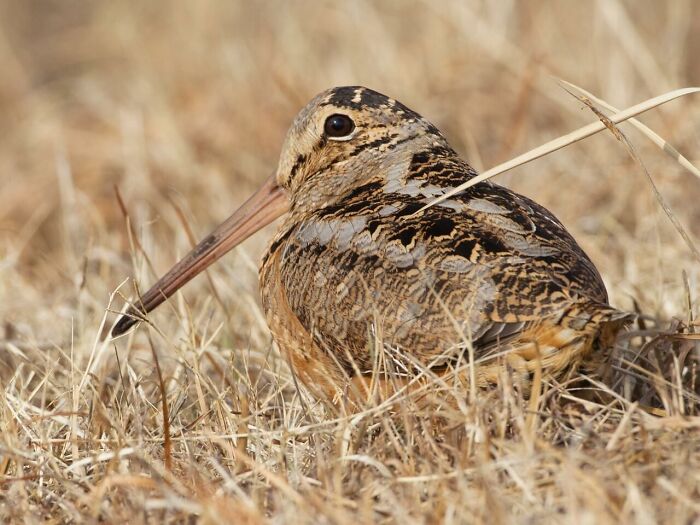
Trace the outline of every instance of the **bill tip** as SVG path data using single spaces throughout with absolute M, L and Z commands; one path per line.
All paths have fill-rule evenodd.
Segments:
M 117 323 L 113 328 L 111 332 L 111 337 L 117 337 L 123 334 L 138 322 L 135 318 L 123 314 Z

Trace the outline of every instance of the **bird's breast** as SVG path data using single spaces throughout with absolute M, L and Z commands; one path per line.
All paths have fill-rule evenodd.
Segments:
M 320 351 L 331 354 L 347 371 L 371 369 L 372 347 L 378 343 L 397 349 L 410 349 L 412 356 L 426 363 L 434 359 L 436 353 L 463 344 L 468 332 L 482 325 L 485 307 L 494 301 L 495 289 L 487 267 L 476 265 L 461 255 L 445 253 L 429 243 L 409 221 L 404 225 L 396 223 L 386 211 L 395 205 L 385 203 L 378 205 L 372 214 L 341 217 L 315 217 L 300 221 L 273 242 L 271 254 L 266 257 L 261 273 L 263 302 L 271 329 L 277 340 L 288 339 L 296 323 L 302 327 Z M 294 323 L 279 316 L 282 299 L 288 317 L 294 316 Z

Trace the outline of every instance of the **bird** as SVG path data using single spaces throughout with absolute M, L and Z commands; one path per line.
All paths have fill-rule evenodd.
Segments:
M 428 208 L 429 203 L 477 175 L 434 125 L 401 102 L 363 86 L 334 87 L 317 95 L 296 115 L 283 143 L 277 170 L 261 186 L 257 192 L 129 307 L 113 328 L 112 336 L 120 336 L 217 259 L 264 226 L 281 217 L 279 226 L 262 258 L 259 273 L 260 300 L 273 338 L 301 382 L 316 396 L 336 402 L 365 396 L 373 380 L 410 377 L 418 370 L 439 374 L 466 364 L 479 387 L 497 382 L 506 366 L 527 375 L 537 370 L 556 378 L 601 352 L 630 320 L 630 314 L 610 306 L 605 285 L 595 265 L 552 212 L 527 197 L 490 181 L 481 182 Z

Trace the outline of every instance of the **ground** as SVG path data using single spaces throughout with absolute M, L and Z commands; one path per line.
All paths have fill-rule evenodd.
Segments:
M 565 381 L 534 380 L 527 390 L 514 388 L 507 373 L 497 388 L 475 392 L 437 381 L 400 403 L 371 404 L 355 417 L 319 405 L 297 386 L 271 340 L 259 307 L 256 266 L 274 227 L 266 229 L 200 277 L 152 316 L 152 323 L 115 342 L 105 336 L 136 283 L 142 290 L 249 195 L 275 167 L 281 143 L 294 114 L 316 93 L 332 85 L 362 84 L 397 98 L 435 123 L 476 168 L 484 170 L 597 118 L 556 82 L 564 78 L 621 108 L 681 86 L 700 85 L 700 16 L 693 0 L 573 2 L 226 2 L 204 0 L 197 3 L 5 0 L 0 3 L 0 383 L 0 518 L 15 523 L 121 522 L 283 523 L 462 522 L 691 523 L 700 521 L 700 401 L 698 311 L 700 264 L 693 251 L 700 233 L 700 181 L 628 124 L 621 126 L 644 166 L 610 133 L 601 134 L 498 177 L 499 181 L 543 203 L 561 219 L 601 270 L 613 305 L 642 315 L 608 352 L 606 370 L 580 374 Z M 640 118 L 700 167 L 700 96 L 674 101 Z M 647 168 L 679 227 L 662 208 L 643 170 Z

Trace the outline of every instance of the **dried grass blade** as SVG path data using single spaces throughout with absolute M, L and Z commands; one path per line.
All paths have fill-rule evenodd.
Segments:
M 700 251 L 695 245 L 692 239 L 661 194 L 647 169 L 632 144 L 623 133 L 610 118 L 606 116 L 595 106 L 591 100 L 584 96 L 575 94 L 566 90 L 573 96 L 586 105 L 599 118 L 602 125 L 610 131 L 618 140 L 624 144 L 632 159 L 639 165 L 646 177 L 658 202 L 675 228 L 697 260 L 700 262 Z
M 631 118 L 627 121 L 634 126 L 645 135 L 661 149 L 680 164 L 684 168 L 694 175 L 700 178 L 700 170 L 696 167 L 667 141 L 647 126 L 635 118 Z M 583 94 L 597 104 L 612 112 L 618 112 L 620 110 L 582 88 L 569 82 L 560 79 L 559 82 Z
M 509 170 L 527 163 L 588 137 L 605 129 L 606 125 L 602 121 L 597 121 L 544 144 L 495 167 L 490 169 L 447 192 L 429 203 L 416 212 L 417 214 L 477 184 Z M 620 123 L 644 112 L 680 97 L 699 92 L 700 88 L 682 88 L 647 100 L 608 117 L 609 121 L 614 124 Z

